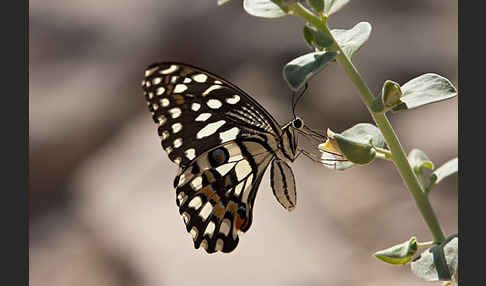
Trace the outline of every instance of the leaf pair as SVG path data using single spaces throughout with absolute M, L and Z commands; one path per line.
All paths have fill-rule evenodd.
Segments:
M 290 88 L 294 91 L 298 90 L 312 77 L 324 69 L 324 67 L 338 55 L 334 43 L 334 39 L 347 57 L 351 58 L 369 38 L 371 31 L 371 25 L 365 21 L 357 24 L 352 28 L 348 30 L 340 29 L 331 30 L 332 38 L 321 32 L 307 26 L 304 29 L 304 37 L 309 45 L 320 50 L 316 52 L 312 52 L 301 56 L 293 60 L 284 66 L 283 75 Z
M 384 84 L 381 97 L 376 99 L 372 106 L 373 112 L 385 112 L 389 110 L 400 111 L 416 108 L 425 105 L 449 99 L 457 95 L 457 90 L 448 79 L 439 75 L 432 73 L 428 73 L 417 77 L 409 81 L 402 86 L 395 82 L 387 80 Z
M 245 10 L 250 14 L 254 16 L 268 18 L 275 18 L 282 17 L 287 15 L 286 6 L 294 3 L 298 1 L 282 0 L 244 0 L 243 2 Z M 337 12 L 341 9 L 347 4 L 348 4 L 349 0 L 308 0 L 307 2 L 310 7 L 315 11 L 322 14 L 327 17 L 328 17 Z M 218 5 L 222 5 L 230 0 L 218 0 Z
M 416 149 L 412 149 L 408 156 L 408 160 L 415 174 L 423 180 L 426 178 L 424 172 L 425 168 L 432 170 L 435 168 L 433 163 L 423 151 L 415 148 Z M 437 169 L 430 175 L 428 179 L 429 183 L 425 188 L 425 192 L 428 194 L 433 187 L 447 177 L 453 174 L 458 172 L 458 158 L 453 158 L 455 159 L 450 160 Z
M 378 259 L 391 264 L 401 265 L 409 263 L 411 261 L 410 265 L 413 273 L 420 278 L 427 281 L 436 281 L 440 280 L 445 281 L 450 281 L 457 272 L 458 260 L 458 234 L 452 234 L 440 244 L 430 247 L 412 261 L 413 257 L 416 253 L 420 246 L 415 237 L 411 237 L 409 240 L 402 243 L 383 250 L 379 251 L 374 254 Z

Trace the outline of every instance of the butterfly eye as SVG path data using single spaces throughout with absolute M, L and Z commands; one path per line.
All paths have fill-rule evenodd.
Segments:
M 292 121 L 293 128 L 294 127 L 298 129 L 302 128 L 304 125 L 304 123 L 302 119 L 298 117 L 296 118 Z

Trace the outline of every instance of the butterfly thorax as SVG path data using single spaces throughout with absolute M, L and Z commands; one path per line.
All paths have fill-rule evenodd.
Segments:
M 279 146 L 279 152 L 277 152 L 277 157 L 288 160 L 291 162 L 295 161 L 297 154 L 297 137 L 295 133 L 295 129 L 301 129 L 304 125 L 302 119 L 297 117 L 293 120 L 289 122 L 282 127 L 282 131 L 281 140 Z

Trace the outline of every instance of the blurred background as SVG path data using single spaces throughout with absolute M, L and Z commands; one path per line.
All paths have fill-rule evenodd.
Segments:
M 292 165 L 297 183 L 297 209 L 290 213 L 284 210 L 273 197 L 267 172 L 262 182 L 255 204 L 253 226 L 240 239 L 238 248 L 229 255 L 208 255 L 202 250 L 195 250 L 178 212 L 172 182 L 177 169 L 160 146 L 155 126 L 145 104 L 140 84 L 146 66 L 155 61 L 180 61 L 203 67 L 235 83 L 259 101 L 283 124 L 290 119 L 290 92 L 281 75 L 282 65 L 308 51 L 301 33 L 304 22 L 291 16 L 272 20 L 252 17 L 244 11 L 241 1 L 234 0 L 218 8 L 216 1 L 144 0 L 133 1 L 91 0 L 78 1 L 30 0 L 30 132 L 30 285 L 118 285 L 304 285 L 426 285 L 411 273 L 408 266 L 392 266 L 379 261 L 371 255 L 376 251 L 406 240 L 414 234 L 421 242 L 432 238 L 410 195 L 390 162 L 378 161 L 367 167 L 356 167 L 344 172 L 335 172 L 302 157 Z M 329 21 L 332 28 L 350 28 L 360 21 L 369 21 L 373 27 L 370 39 L 354 57 L 354 63 L 376 95 L 385 80 L 390 79 L 402 84 L 414 77 L 430 72 L 446 76 L 457 88 L 458 20 L 457 2 L 429 0 L 397 1 L 353 1 Z M 310 88 L 296 111 L 314 129 L 342 131 L 357 123 L 372 122 L 354 87 L 338 65 L 333 63 L 310 81 Z M 458 125 L 456 99 L 389 116 L 407 153 L 414 147 L 424 150 L 438 167 L 457 155 Z M 432 192 L 431 200 L 446 236 L 458 231 L 457 176 L 451 176 Z

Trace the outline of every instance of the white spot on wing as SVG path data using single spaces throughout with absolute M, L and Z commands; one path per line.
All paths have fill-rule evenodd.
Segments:
M 221 224 L 219 232 L 226 236 L 228 235 L 231 227 L 231 223 L 229 219 L 227 218 L 225 218 Z
M 159 83 L 163 80 L 159 77 L 157 77 L 153 79 L 152 82 L 154 85 L 160 84 Z
M 219 128 L 223 126 L 226 122 L 225 120 L 219 120 L 219 121 L 212 123 L 211 123 L 207 125 L 197 133 L 196 137 L 199 139 L 209 136 L 215 133 Z
M 194 190 L 199 190 L 202 186 L 202 177 L 199 176 L 195 178 L 191 181 L 191 186 L 193 189 Z
M 204 235 L 209 234 L 209 237 L 212 238 L 215 228 L 215 223 L 212 221 L 211 220 L 205 230 Z
M 167 107 L 170 103 L 170 101 L 166 98 L 162 98 L 160 101 L 160 102 L 163 107 Z
M 178 133 L 182 128 L 182 124 L 180 123 L 174 123 L 171 127 L 173 131 L 173 133 Z
M 188 149 L 184 151 L 185 156 L 190 160 L 193 160 L 195 157 L 195 149 L 193 148 L 189 149 Z
M 149 69 L 145 71 L 145 76 L 150 76 L 154 72 L 160 67 L 155 67 L 150 69 Z
M 186 84 L 191 82 L 192 80 L 189 78 L 185 78 L 183 82 L 184 83 Z
M 159 117 L 158 115 L 158 120 L 159 126 L 161 126 L 165 124 L 167 120 L 167 119 L 164 115 L 160 115 Z
M 210 118 L 211 116 L 211 114 L 209 113 L 203 113 L 199 115 L 195 120 L 196 121 L 203 121 L 203 122 Z
M 208 201 L 200 211 L 198 215 L 202 217 L 204 221 L 208 218 L 211 213 L 213 209 L 213 207 L 211 203 L 209 202 Z
M 198 74 L 191 77 L 197 82 L 202 83 L 206 81 L 208 77 L 206 76 L 208 75 L 202 74 Z
M 208 243 L 206 239 L 205 239 L 201 242 L 200 246 L 206 250 L 208 249 Z
M 202 201 L 200 197 L 198 196 L 195 197 L 189 202 L 188 207 L 196 209 L 196 210 L 200 208 L 202 204 Z
M 251 173 L 252 170 L 250 165 L 248 161 L 246 160 L 241 160 L 243 161 L 238 162 L 236 166 L 235 165 L 236 176 L 237 174 L 237 179 L 240 180 L 244 179 L 247 175 Z
M 191 109 L 194 111 L 198 111 L 200 109 L 201 105 L 198 103 L 194 103 L 191 105 Z
M 229 98 L 226 99 L 226 102 L 230 104 L 235 104 L 240 101 L 240 96 L 239 96 L 235 94 L 233 97 Z
M 186 225 L 189 221 L 190 219 L 190 214 L 189 214 L 185 212 L 182 214 L 183 219 Z
M 183 141 L 182 138 L 178 138 L 174 140 L 173 143 L 174 148 L 179 148 L 182 144 Z
M 219 238 L 216 243 L 215 248 L 216 251 L 222 251 L 222 250 L 224 246 L 224 241 L 220 238 Z
M 227 174 L 234 166 L 237 163 L 226 163 L 228 164 L 224 164 L 216 168 L 216 169 L 221 176 L 223 176 Z
M 170 67 L 164 70 L 161 70 L 160 73 L 163 74 L 169 74 L 177 70 L 179 68 L 175 65 L 171 65 Z
M 174 89 L 174 93 L 179 93 L 183 92 L 188 89 L 187 85 L 183 84 L 177 84 Z
M 207 102 L 207 104 L 210 108 L 215 109 L 219 109 L 222 105 L 221 101 L 220 101 L 216 99 L 209 99 Z
M 170 113 L 172 118 L 174 119 L 179 117 L 180 116 L 182 112 L 180 108 L 176 107 L 175 107 L 171 109 L 170 108 L 169 113 Z
M 235 140 L 237 136 L 239 133 L 240 129 L 236 127 L 234 127 L 232 128 L 219 134 L 220 135 L 221 143 L 224 143 L 230 141 Z
M 177 196 L 178 202 L 179 200 L 179 205 L 182 205 L 185 201 L 187 198 L 187 197 L 184 192 L 180 192 Z M 181 185 L 180 182 L 179 185 Z
M 159 87 L 156 92 L 158 94 L 156 95 L 161 95 L 165 92 L 165 88 L 163 87 Z
M 243 181 L 237 185 L 235 189 L 235 195 L 238 196 L 240 195 L 243 189 L 243 188 L 245 181 Z
M 169 132 L 167 131 L 163 131 L 161 135 L 161 139 L 164 140 L 168 138 L 169 136 Z
M 193 227 L 192 228 L 190 232 L 191 236 L 192 236 L 193 240 L 197 240 L 196 239 L 198 235 L 198 231 L 196 227 L 195 226 Z
M 220 85 L 213 85 L 211 86 L 203 92 L 204 97 L 205 96 L 211 92 L 212 91 L 223 87 Z

